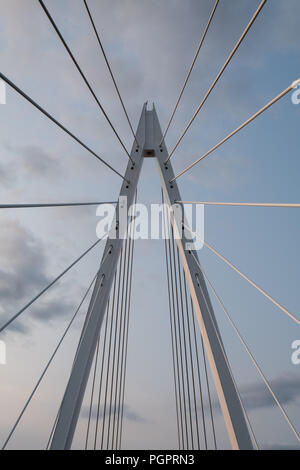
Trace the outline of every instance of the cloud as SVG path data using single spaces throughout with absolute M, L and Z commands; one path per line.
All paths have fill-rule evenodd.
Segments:
M 280 401 L 281 405 L 287 405 L 296 403 L 300 397 L 300 377 L 292 375 L 283 375 L 274 379 L 269 382 L 272 389 Z M 246 386 L 248 387 L 241 388 L 241 395 L 246 408 L 250 410 L 252 409 L 269 408 L 275 406 L 277 406 L 269 391 L 263 383 L 256 383 Z
M 6 164 L 5 166 L 3 165 L 0 166 L 0 185 L 3 189 L 4 186 L 6 188 L 11 186 L 14 180 L 12 168 Z
M 125 402 L 123 410 L 123 415 L 125 419 L 129 421 L 138 423 L 145 422 L 145 418 L 140 415 L 136 412 L 128 405 Z M 87 418 L 89 417 L 90 406 L 86 405 L 82 408 L 82 417 Z M 93 405 L 91 417 L 93 418 L 91 419 L 96 419 L 97 415 L 97 406 Z M 111 408 L 111 409 L 112 410 L 106 409 L 106 416 L 109 416 L 109 410 L 110 412 L 111 410 L 110 414 L 113 417 L 115 408 L 113 404 Z M 104 415 L 104 406 L 102 405 L 101 404 L 99 414 L 99 418 L 102 419 Z M 118 408 L 116 408 L 116 415 L 118 412 Z
M 0 234 L 0 256 L 1 260 L 0 281 L 0 292 L 1 302 L 23 299 L 25 295 L 29 293 L 34 289 L 40 288 L 49 282 L 49 278 L 46 274 L 46 269 L 47 261 L 45 251 L 41 242 L 18 222 L 12 219 L 7 219 L 2 221 L 2 228 Z
M 23 162 L 24 169 L 29 173 L 34 174 L 38 176 L 41 175 L 50 176 L 54 174 L 59 174 L 59 170 L 57 161 L 51 157 L 51 156 L 38 146 L 27 146 L 19 149 Z
M 35 145 L 16 146 L 10 145 L 6 145 L 7 149 L 14 154 L 18 161 L 17 162 L 16 175 L 20 170 L 20 165 L 24 172 L 31 176 L 41 176 L 45 177 L 58 176 L 61 174 L 60 162 L 52 157 L 49 153 L 39 146 Z
M 239 389 L 243 403 L 247 411 L 248 410 L 254 410 L 278 407 L 272 396 L 263 382 L 256 382 L 242 386 Z M 268 381 L 271 387 L 282 406 L 296 404 L 300 398 L 300 377 L 290 374 L 286 374 Z M 220 411 L 217 400 L 218 399 L 214 399 L 214 406 Z
M 27 335 L 30 331 L 29 327 L 28 322 L 22 322 L 22 319 L 18 318 L 10 324 L 9 327 L 9 331 L 12 332 L 19 334 Z M 0 318 L 1 326 L 3 325 L 12 317 L 13 313 L 8 313 L 6 309 L 1 306 L 0 307 Z M 4 330 L 1 334 L 2 335 L 6 335 L 8 331 L 8 330 Z
M 27 230 L 18 222 L 12 219 L 2 219 L 2 228 L 0 232 L 0 257 L 1 261 L 0 278 L 0 316 L 2 324 L 10 318 L 35 295 L 52 281 L 53 277 L 49 275 L 47 269 L 48 261 L 44 246 L 36 237 Z M 75 310 L 76 305 L 68 299 L 73 288 L 62 289 L 58 283 L 53 290 L 49 290 L 44 297 L 40 298 L 24 315 L 29 315 L 31 320 L 47 321 L 61 319 Z M 30 330 L 31 323 L 22 321 L 22 316 L 11 324 L 10 328 L 14 331 L 21 333 L 26 333 Z
M 41 301 L 32 308 L 30 313 L 31 317 L 35 318 L 41 321 L 45 321 L 61 319 L 65 316 L 69 314 L 74 313 L 76 307 L 75 303 L 63 298 L 57 294 L 53 299 L 49 299 L 45 301 Z

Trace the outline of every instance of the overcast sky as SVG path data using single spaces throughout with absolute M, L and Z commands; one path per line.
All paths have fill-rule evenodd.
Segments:
M 215 0 L 89 0 L 89 4 L 134 127 L 138 122 L 144 102 L 154 103 L 163 129 L 166 125 Z M 0 70 L 122 173 L 126 167 L 126 156 L 65 51 L 37 0 L 0 0 Z M 269 0 L 172 159 L 175 171 L 180 171 L 243 122 L 300 76 L 299 33 L 300 4 L 298 0 Z M 0 203 L 19 203 L 117 200 L 121 180 L 60 130 L 11 89 L 7 88 L 7 104 L 0 107 Z M 139 241 L 136 245 L 133 284 L 132 316 L 125 404 L 124 448 L 176 448 L 176 427 L 163 241 Z M 299 202 L 299 106 L 293 105 L 290 94 L 178 181 L 183 199 L 249 202 Z M 96 208 L 79 208 L 0 211 L 0 305 L 1 325 L 96 240 Z M 230 208 L 210 207 L 205 209 L 205 239 L 299 318 L 299 214 L 297 209 Z M 98 267 L 102 248 L 85 259 L 17 321 L 3 337 L 7 346 L 7 366 L 1 366 L 0 439 L 4 440 Z M 299 431 L 300 427 L 299 397 L 300 367 L 291 364 L 291 344 L 300 334 L 293 322 L 204 248 L 199 254 L 203 266 Z M 169 150 L 173 146 L 259 4 L 259 0 L 220 0 L 217 11 L 167 139 Z M 46 4 L 128 148 L 132 147 L 132 137 L 81 0 L 46 0 Z M 212 297 L 228 356 L 260 447 L 287 448 L 297 444 L 235 336 L 218 305 Z M 10 448 L 44 448 L 66 384 L 87 305 L 86 304 L 10 444 Z M 139 202 L 160 202 L 160 184 L 155 162 L 149 159 L 144 164 L 139 186 Z M 215 406 L 219 446 L 227 449 L 228 443 L 219 409 Z M 84 406 L 74 446 L 81 448 L 87 421 Z

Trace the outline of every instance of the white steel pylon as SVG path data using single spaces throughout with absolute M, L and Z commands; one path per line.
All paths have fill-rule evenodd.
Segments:
M 249 430 L 239 395 L 234 382 L 216 321 L 203 274 L 199 268 L 197 253 L 191 253 L 187 247 L 190 240 L 185 237 L 177 220 L 171 216 L 171 220 L 182 263 L 190 291 L 209 363 L 232 448 L 245 450 L 253 448 Z M 126 225 L 120 219 L 119 206 L 117 206 L 113 229 L 119 230 L 119 237 L 108 238 L 88 310 L 85 323 L 69 380 L 58 416 L 51 446 L 52 450 L 70 449 L 79 415 L 99 336 L 120 254 L 124 235 L 121 231 Z M 131 154 L 134 165 L 129 161 L 120 193 L 120 199 L 127 197 L 128 209 L 133 202 L 144 157 L 155 157 L 157 160 L 161 181 L 166 203 L 171 207 L 178 201 L 182 200 L 180 196 L 176 181 L 170 183 L 174 175 L 170 161 L 166 164 L 168 153 L 164 143 L 161 146 L 162 138 L 162 133 L 155 108 L 149 111 L 146 103 L 143 108 L 136 135 L 138 144 L 134 143 Z

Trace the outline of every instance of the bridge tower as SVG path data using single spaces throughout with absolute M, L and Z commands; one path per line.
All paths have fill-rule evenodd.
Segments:
M 179 191 L 170 160 L 166 163 L 168 159 L 168 154 L 155 108 L 147 110 L 147 102 L 143 107 L 134 143 L 130 155 L 132 160 L 127 167 L 124 181 L 120 190 L 119 201 L 111 230 L 120 232 L 117 237 L 109 236 L 107 240 L 83 329 L 72 370 L 62 403 L 52 440 L 51 449 L 56 450 L 70 449 L 79 415 L 99 336 L 120 254 L 125 235 L 124 228 L 127 224 L 120 220 L 122 202 L 127 198 L 128 209 L 133 204 L 144 157 L 151 157 L 156 159 L 165 201 L 169 208 L 182 200 Z M 171 212 L 171 222 L 179 251 L 205 348 L 229 438 L 233 449 L 252 449 L 253 445 L 243 408 L 228 361 L 206 285 L 205 279 L 199 267 L 200 263 L 196 252 L 191 249 L 189 230 L 185 221 L 183 232 L 181 224 Z M 127 213 L 128 223 L 130 217 Z

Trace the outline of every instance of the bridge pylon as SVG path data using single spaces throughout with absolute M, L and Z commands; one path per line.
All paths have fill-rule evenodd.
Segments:
M 125 179 L 120 190 L 119 201 L 111 230 L 120 232 L 117 237 L 108 236 L 100 266 L 73 366 L 60 409 L 51 445 L 51 450 L 63 450 L 71 448 L 73 438 L 82 404 L 83 399 L 104 317 L 125 234 L 123 230 L 126 225 L 120 221 L 122 200 L 126 197 L 128 208 L 133 204 L 144 157 L 151 157 L 156 158 L 165 201 L 169 207 L 176 205 L 181 199 L 176 180 L 172 181 L 174 174 L 171 163 L 168 159 L 168 152 L 162 137 L 162 133 L 155 108 L 147 111 L 147 102 L 143 107 L 136 135 L 136 140 L 133 145 L 130 156 L 134 163 L 129 161 L 125 175 Z M 182 231 L 182 223 L 170 212 L 170 218 L 190 292 L 208 360 L 232 448 L 246 450 L 253 449 L 252 441 L 240 397 L 232 374 L 207 288 L 204 276 L 199 268 L 200 264 L 197 253 L 192 251 L 188 225 L 184 218 L 185 229 Z M 127 213 L 127 222 L 130 222 L 130 217 Z

